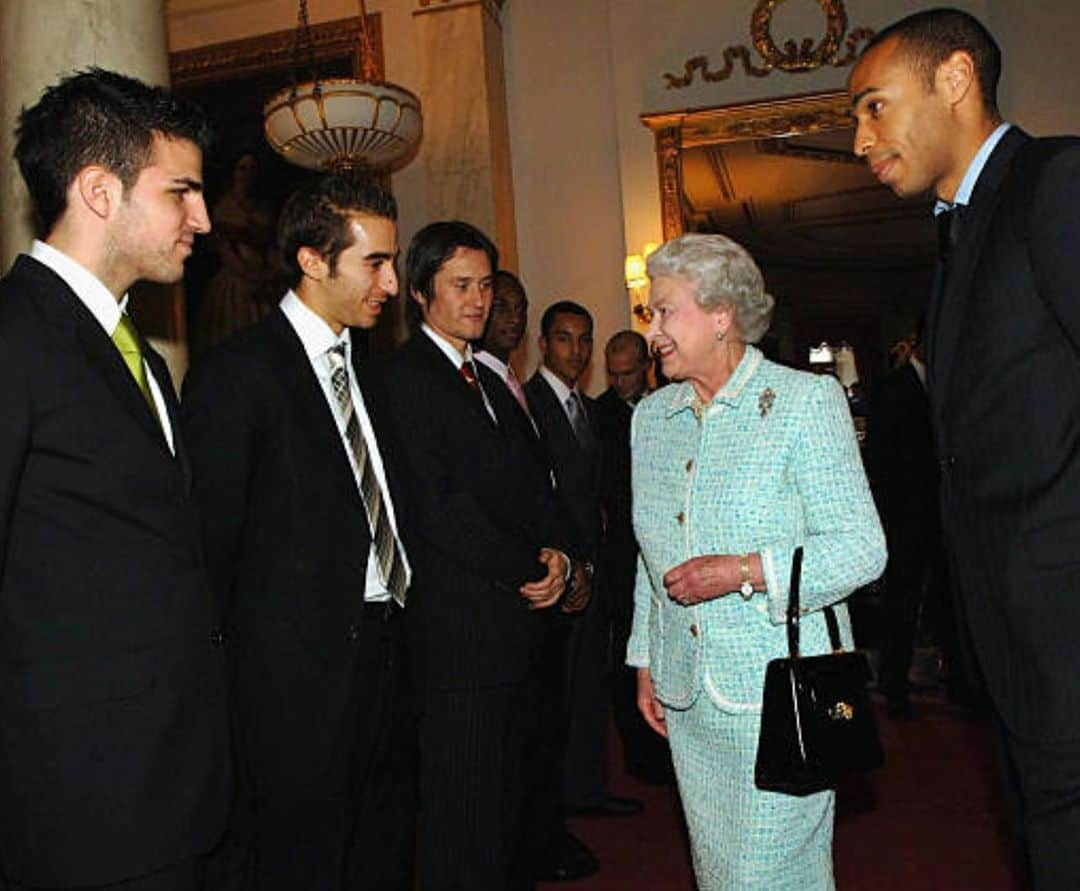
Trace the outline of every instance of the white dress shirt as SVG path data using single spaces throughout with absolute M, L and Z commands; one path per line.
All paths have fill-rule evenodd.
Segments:
M 573 421 L 566 404 L 571 397 L 575 398 L 584 414 L 584 405 L 576 388 L 567 387 L 565 383 L 546 366 L 542 364 L 539 368 L 540 374 L 553 390 L 560 405 L 569 422 L 573 425 Z
M 331 381 L 332 369 L 329 351 L 340 343 L 345 347 L 345 366 L 349 371 L 349 386 L 354 410 L 369 456 L 387 513 L 406 570 L 406 587 L 411 579 L 411 569 L 398 533 L 394 508 L 387 486 L 384 468 L 372 425 L 354 375 L 351 371 L 351 341 L 347 327 L 337 336 L 326 322 L 305 304 L 291 289 L 281 301 L 280 308 L 299 337 L 337 426 L 341 443 L 352 469 L 358 493 L 361 489 L 360 473 L 351 447 L 346 436 L 346 420 L 342 415 Z M 365 602 L 385 602 L 391 597 L 380 575 L 374 540 L 372 540 L 366 568 Z
M 57 249 L 39 240 L 33 240 L 30 256 L 53 271 L 67 284 L 98 322 L 111 340 L 129 301 L 126 293 L 120 302 L 96 276 L 79 263 Z M 144 357 L 143 363 L 149 387 L 163 432 L 170 451 L 175 455 L 174 439 L 166 404 L 160 387 Z

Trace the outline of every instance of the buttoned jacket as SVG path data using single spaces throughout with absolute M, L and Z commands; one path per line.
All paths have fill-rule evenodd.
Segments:
M 884 537 L 864 474 L 844 393 L 835 379 L 792 370 L 769 361 L 754 346 L 750 346 L 729 380 L 697 416 L 694 389 L 686 382 L 669 385 L 643 400 L 634 414 L 631 437 L 634 529 L 640 546 L 633 629 L 626 658 L 629 665 L 649 667 L 659 700 L 672 708 L 689 708 L 704 689 L 720 709 L 734 713 L 759 711 L 766 662 L 788 654 L 785 623 L 792 553 L 800 543 L 805 549 L 801 589 L 803 654 L 822 653 L 829 648 L 822 607 L 839 602 L 883 572 L 886 555 Z M 745 601 L 738 591 L 688 607 L 669 599 L 662 580 L 666 572 L 694 556 L 754 553 L 761 554 L 766 590 Z M 846 646 L 851 644 L 846 608 L 837 609 Z

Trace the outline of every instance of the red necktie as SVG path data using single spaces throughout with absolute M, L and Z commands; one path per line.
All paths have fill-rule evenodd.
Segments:
M 480 385 L 472 365 L 470 361 L 466 361 L 459 367 L 459 372 L 461 376 L 472 389 L 477 393 L 481 393 Z

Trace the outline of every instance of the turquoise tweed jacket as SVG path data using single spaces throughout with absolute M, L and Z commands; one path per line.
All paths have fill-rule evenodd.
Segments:
M 631 433 L 634 526 L 640 547 L 633 629 L 627 652 L 628 665 L 649 668 L 659 700 L 670 708 L 689 708 L 704 689 L 720 709 L 734 713 L 759 711 L 766 662 L 787 653 L 785 618 L 792 553 L 798 544 L 805 546 L 800 603 L 807 616 L 801 623 L 803 654 L 827 652 L 829 647 L 822 607 L 842 601 L 856 588 L 877 578 L 885 568 L 885 540 L 865 477 L 846 400 L 836 379 L 792 370 L 769 361 L 754 346 L 749 346 L 731 378 L 703 410 L 700 422 L 693 409 L 694 391 L 688 382 L 669 385 L 642 401 L 634 413 Z M 746 601 L 737 593 L 687 607 L 669 599 L 661 579 L 668 570 L 694 556 L 760 552 L 767 590 Z M 837 609 L 846 646 L 852 645 L 847 610 L 841 603 Z

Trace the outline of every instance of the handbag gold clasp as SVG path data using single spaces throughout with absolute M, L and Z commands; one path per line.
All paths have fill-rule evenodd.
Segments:
M 843 701 L 839 701 L 829 708 L 828 715 L 833 721 L 849 721 L 853 719 L 854 715 L 854 707 L 848 703 Z

